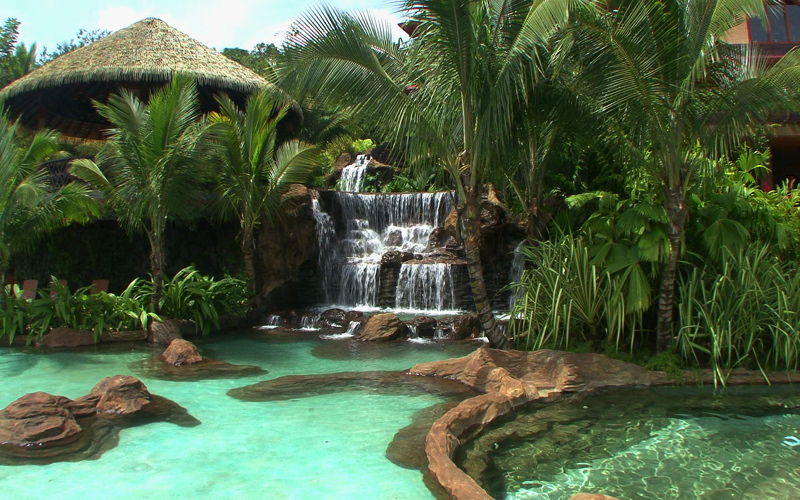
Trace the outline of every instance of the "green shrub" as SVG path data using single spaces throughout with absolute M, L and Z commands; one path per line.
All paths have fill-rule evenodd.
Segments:
M 678 315 L 680 327 L 677 338 L 678 351 L 684 360 L 700 365 L 709 365 L 714 371 L 715 383 L 724 383 L 734 368 L 743 367 L 764 370 L 797 370 L 800 357 L 800 277 L 795 273 L 796 263 L 782 263 L 774 256 L 767 245 L 757 245 L 735 253 L 728 252 L 720 269 L 712 264 L 694 268 L 680 279 L 678 292 L 679 296 Z
M 368 138 L 364 139 L 358 139 L 353 141 L 351 145 L 351 153 L 362 153 L 370 150 L 375 147 L 375 142 L 371 139 Z
M 179 271 L 170 279 L 165 279 L 162 294 L 159 300 L 159 313 L 167 317 L 193 320 L 204 336 L 210 333 L 212 329 L 219 328 L 221 316 L 242 317 L 247 312 L 248 300 L 246 282 L 232 277 L 227 277 L 217 280 L 199 273 L 192 265 Z M 149 304 L 153 291 L 153 280 L 138 279 L 133 281 L 122 295 L 131 298 L 140 304 Z

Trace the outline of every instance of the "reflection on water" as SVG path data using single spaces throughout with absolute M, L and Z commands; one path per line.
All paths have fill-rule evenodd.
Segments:
M 800 392 L 793 386 L 769 388 L 756 387 L 734 388 L 715 394 L 709 389 L 674 388 L 620 391 L 539 407 L 532 406 L 520 414 L 498 423 L 463 450 L 459 457 L 460 464 L 497 497 L 516 498 L 561 499 L 582 491 L 627 498 L 681 499 L 686 498 L 795 498 L 800 488 L 800 450 L 782 444 L 785 436 L 800 433 Z

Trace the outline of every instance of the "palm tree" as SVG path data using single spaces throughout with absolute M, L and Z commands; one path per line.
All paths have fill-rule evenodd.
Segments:
M 745 20 L 745 16 L 766 18 L 764 0 L 736 0 L 656 1 L 622 0 L 613 2 L 613 7 L 578 24 L 566 35 L 582 65 L 579 73 L 585 77 L 584 96 L 599 106 L 610 121 L 610 128 L 624 131 L 620 136 L 631 145 L 630 151 L 637 152 L 636 164 L 647 168 L 660 187 L 663 204 L 668 216 L 669 255 L 662 273 L 659 293 L 657 337 L 658 350 L 665 350 L 672 342 L 676 279 L 684 232 L 689 214 L 685 196 L 701 157 L 717 158 L 730 153 L 766 119 L 765 111 L 772 109 L 795 109 L 790 99 L 800 73 L 800 54 L 792 52 L 768 70 L 754 47 L 728 45 L 721 41 L 727 31 Z
M 288 106 L 277 104 L 270 91 L 262 91 L 249 97 L 244 113 L 226 96 L 219 96 L 220 113 L 211 114 L 210 122 L 218 127 L 219 150 L 220 164 L 216 179 L 218 194 L 225 211 L 235 214 L 240 224 L 240 243 L 248 286 L 251 294 L 256 293 L 255 272 L 253 261 L 254 233 L 262 220 L 271 221 L 280 216 L 281 195 L 294 183 L 304 183 L 316 165 L 316 148 L 293 139 L 277 146 L 277 127 L 288 111 Z
M 0 283 L 5 282 L 5 275 L 11 255 L 16 251 L 24 250 L 49 231 L 66 225 L 74 221 L 84 222 L 99 212 L 97 206 L 86 187 L 75 183 L 70 183 L 60 188 L 55 188 L 48 184 L 48 171 L 39 168 L 40 164 L 59 149 L 55 132 L 45 131 L 40 132 L 27 141 L 22 140 L 16 123 L 10 123 L 4 116 L 0 116 Z
M 37 66 L 37 46 L 34 42 L 29 49 L 25 44 L 21 43 L 15 47 L 14 53 L 7 57 L 4 62 L 5 68 L 5 76 L 8 82 L 18 79 L 34 70 Z
M 114 126 L 108 132 L 108 141 L 94 161 L 86 159 L 74 160 L 72 167 L 72 174 L 88 181 L 107 196 L 110 205 L 123 225 L 133 231 L 144 230 L 150 245 L 150 266 L 154 284 L 153 307 L 157 306 L 161 294 L 164 269 L 166 265 L 164 233 L 168 219 L 186 219 L 195 215 L 201 196 L 200 186 L 208 177 L 208 165 L 211 157 L 210 126 L 201 118 L 195 82 L 180 75 L 166 86 L 152 94 L 146 104 L 131 91 L 124 89 L 110 96 L 107 103 L 94 102 L 98 112 Z
M 480 197 L 487 173 L 501 165 L 502 151 L 514 125 L 515 111 L 524 99 L 524 82 L 536 69 L 535 51 L 567 20 L 569 9 L 586 2 L 578 0 L 511 0 L 492 2 L 473 0 L 406 0 L 401 8 L 415 28 L 412 42 L 406 45 L 392 41 L 391 27 L 364 14 L 351 15 L 329 7 L 319 8 L 297 22 L 287 52 L 288 70 L 283 73 L 281 85 L 292 88 L 293 95 L 311 93 L 318 102 L 346 103 L 365 117 L 376 117 L 375 122 L 395 144 L 404 144 L 410 162 L 435 164 L 448 172 L 456 193 L 462 235 L 473 298 L 483 331 L 495 347 L 507 348 L 511 344 L 498 329 L 489 303 L 480 256 Z

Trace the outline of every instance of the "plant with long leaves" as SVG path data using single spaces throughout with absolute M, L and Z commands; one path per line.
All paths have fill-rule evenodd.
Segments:
M 90 190 L 82 184 L 71 183 L 57 189 L 49 184 L 47 171 L 40 168 L 40 164 L 59 150 L 55 133 L 47 131 L 39 132 L 31 138 L 24 139 L 21 135 L 17 124 L 9 122 L 4 116 L 0 116 L 0 279 L 3 283 L 11 255 L 16 252 L 27 250 L 46 233 L 74 222 L 84 222 L 99 213 L 97 205 L 90 195 Z
M 380 116 L 376 124 L 394 144 L 404 146 L 407 161 L 413 164 L 437 165 L 448 172 L 455 192 L 472 293 L 483 331 L 495 347 L 509 347 L 510 343 L 498 329 L 489 303 L 480 256 L 480 199 L 487 172 L 501 166 L 502 146 L 511 134 L 520 104 L 525 98 L 524 84 L 536 71 L 535 52 L 567 19 L 571 8 L 589 3 L 577 0 L 513 0 L 494 2 L 471 0 L 410 0 L 402 3 L 401 10 L 415 28 L 411 44 L 394 43 L 391 25 L 364 14 L 351 15 L 330 7 L 320 7 L 299 20 L 287 51 L 288 70 L 283 72 L 281 85 L 292 88 L 293 95 L 311 93 L 318 102 L 345 103 L 363 117 Z
M 686 201 L 687 191 L 698 168 L 696 149 L 700 148 L 706 158 L 717 158 L 732 151 L 766 119 L 766 112 L 775 109 L 793 109 L 796 104 L 796 83 L 800 74 L 800 53 L 792 51 L 769 69 L 754 47 L 727 44 L 721 41 L 726 32 L 750 16 L 766 19 L 765 0 L 681 0 L 655 1 L 623 0 L 613 2 L 613 7 L 582 19 L 565 34 L 566 42 L 578 56 L 578 73 L 586 80 L 582 86 L 585 98 L 590 99 L 602 109 L 615 130 L 625 130 L 624 137 L 643 157 L 636 163 L 646 167 L 657 181 L 668 218 L 669 256 L 662 272 L 659 293 L 657 344 L 662 351 L 671 345 L 674 333 L 675 289 L 684 232 L 689 214 Z
M 171 83 L 151 95 L 146 104 L 132 92 L 124 89 L 110 96 L 107 103 L 94 102 L 98 112 L 114 126 L 108 132 L 108 141 L 95 160 L 85 159 L 73 160 L 71 173 L 89 182 L 104 194 L 123 225 L 132 231 L 145 231 L 150 245 L 150 266 L 154 284 L 153 304 L 158 304 L 166 262 L 164 237 L 167 223 L 170 219 L 188 219 L 195 215 L 202 196 L 201 185 L 210 177 L 209 166 L 211 156 L 210 125 L 201 117 L 196 86 L 192 80 L 184 76 L 176 76 Z
M 279 145 L 277 127 L 288 111 L 288 106 L 279 104 L 270 91 L 265 90 L 251 96 L 244 111 L 240 110 L 232 100 L 226 96 L 217 97 L 221 112 L 211 114 L 209 122 L 217 127 L 218 155 L 221 161 L 215 182 L 223 211 L 234 214 L 238 220 L 240 228 L 239 238 L 249 293 L 256 293 L 256 279 L 253 257 L 256 228 L 264 221 L 271 222 L 281 216 L 282 196 L 292 184 L 305 183 L 315 168 L 318 154 L 316 148 L 296 140 L 291 140 Z

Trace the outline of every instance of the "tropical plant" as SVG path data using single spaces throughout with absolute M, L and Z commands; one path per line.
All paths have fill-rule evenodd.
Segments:
M 783 264 L 774 257 L 767 245 L 756 245 L 733 253 L 726 251 L 722 268 L 712 265 L 696 267 L 680 279 L 678 289 L 679 327 L 676 344 L 679 352 L 686 361 L 702 365 L 710 365 L 713 370 L 715 383 L 725 383 L 731 371 L 737 367 L 756 368 L 762 371 L 783 369 L 796 370 L 800 361 L 800 278 L 795 271 L 796 264 Z
M 543 241 L 534 246 L 523 248 L 523 253 L 532 264 L 524 271 L 519 283 L 513 285 L 516 299 L 511 312 L 511 331 L 519 348 L 533 350 L 547 347 L 569 349 L 582 342 L 589 342 L 600 348 L 612 351 L 626 350 L 633 351 L 643 320 L 643 311 L 639 307 L 638 296 L 630 291 L 631 285 L 626 285 L 629 272 L 612 275 L 592 260 L 589 244 L 581 237 L 563 233 L 553 240 Z
M 247 312 L 247 286 L 244 281 L 230 277 L 216 279 L 200 274 L 194 267 L 190 266 L 179 271 L 170 279 L 166 280 L 157 307 L 162 315 L 174 318 L 193 320 L 202 334 L 206 335 L 220 326 L 220 318 L 224 316 L 241 317 Z M 135 279 L 122 294 L 122 297 L 130 298 L 140 304 L 151 303 L 155 292 L 155 284 L 153 280 Z
M 532 54 L 565 22 L 572 6 L 587 3 L 577 0 L 549 0 L 485 2 L 474 0 L 409 0 L 402 3 L 403 13 L 414 28 L 412 43 L 405 45 L 393 42 L 390 26 L 365 14 L 351 15 L 330 7 L 321 6 L 294 24 L 297 28 L 287 48 L 288 71 L 284 71 L 281 85 L 295 89 L 294 93 L 310 93 L 317 99 L 347 103 L 362 116 L 380 116 L 377 124 L 394 145 L 403 145 L 409 163 L 420 165 L 435 165 L 446 170 L 455 189 L 472 295 L 483 330 L 494 346 L 507 348 L 511 344 L 498 329 L 488 299 L 480 256 L 480 196 L 487 172 L 499 167 L 498 155 L 510 134 L 516 110 L 524 99 L 524 89 L 518 85 L 536 75 L 536 61 Z
M 77 183 L 71 183 L 58 189 L 48 184 L 47 171 L 39 168 L 40 163 L 58 151 L 54 132 L 43 131 L 28 139 L 21 137 L 17 123 L 10 123 L 4 116 L 0 116 L 0 279 L 4 282 L 6 270 L 12 253 L 27 249 L 47 232 L 75 221 L 84 222 L 98 213 L 97 205 L 91 197 L 89 189 Z
M 277 103 L 267 90 L 249 97 L 245 110 L 241 111 L 229 97 L 219 96 L 220 113 L 211 114 L 210 122 L 218 127 L 220 167 L 215 180 L 220 202 L 224 211 L 234 214 L 238 220 L 240 228 L 240 243 L 248 288 L 252 296 L 256 291 L 255 271 L 253 259 L 255 232 L 263 220 L 272 221 L 279 217 L 282 197 L 292 184 L 305 183 L 315 167 L 318 153 L 316 148 L 296 140 L 290 140 L 278 146 L 278 123 L 287 115 L 288 107 Z
M 145 231 L 150 245 L 150 266 L 154 284 L 153 303 L 158 305 L 166 262 L 164 237 L 167 223 L 170 219 L 188 219 L 195 215 L 201 198 L 201 185 L 209 176 L 208 167 L 211 155 L 210 138 L 210 125 L 201 119 L 195 82 L 183 76 L 178 76 L 167 86 L 153 93 L 145 105 L 133 92 L 124 89 L 110 96 L 107 103 L 94 102 L 98 112 L 114 126 L 108 132 L 108 141 L 95 160 L 83 159 L 74 160 L 71 169 L 73 174 L 87 181 L 104 193 L 120 221 L 129 231 Z
M 34 42 L 29 48 L 25 44 L 21 43 L 15 46 L 14 53 L 3 61 L 5 77 L 8 81 L 12 81 L 18 79 L 34 70 L 37 66 L 37 46 Z
M 669 255 L 662 272 L 659 294 L 657 337 L 659 349 L 666 349 L 672 342 L 674 331 L 675 289 L 685 227 L 689 216 L 687 193 L 698 167 L 697 147 L 701 148 L 705 157 L 716 158 L 732 151 L 764 118 L 764 111 L 771 109 L 791 109 L 800 65 L 800 53 L 791 52 L 768 70 L 754 47 L 727 45 L 721 41 L 726 32 L 750 16 L 766 19 L 764 0 L 641 1 L 623 0 L 612 2 L 614 7 L 577 22 L 566 37 L 580 60 L 578 73 L 586 79 L 582 87 L 585 97 L 598 105 L 609 119 L 609 129 L 624 131 L 623 139 L 631 144 L 630 151 L 641 152 L 638 164 L 646 167 L 659 182 L 659 189 L 668 218 Z

